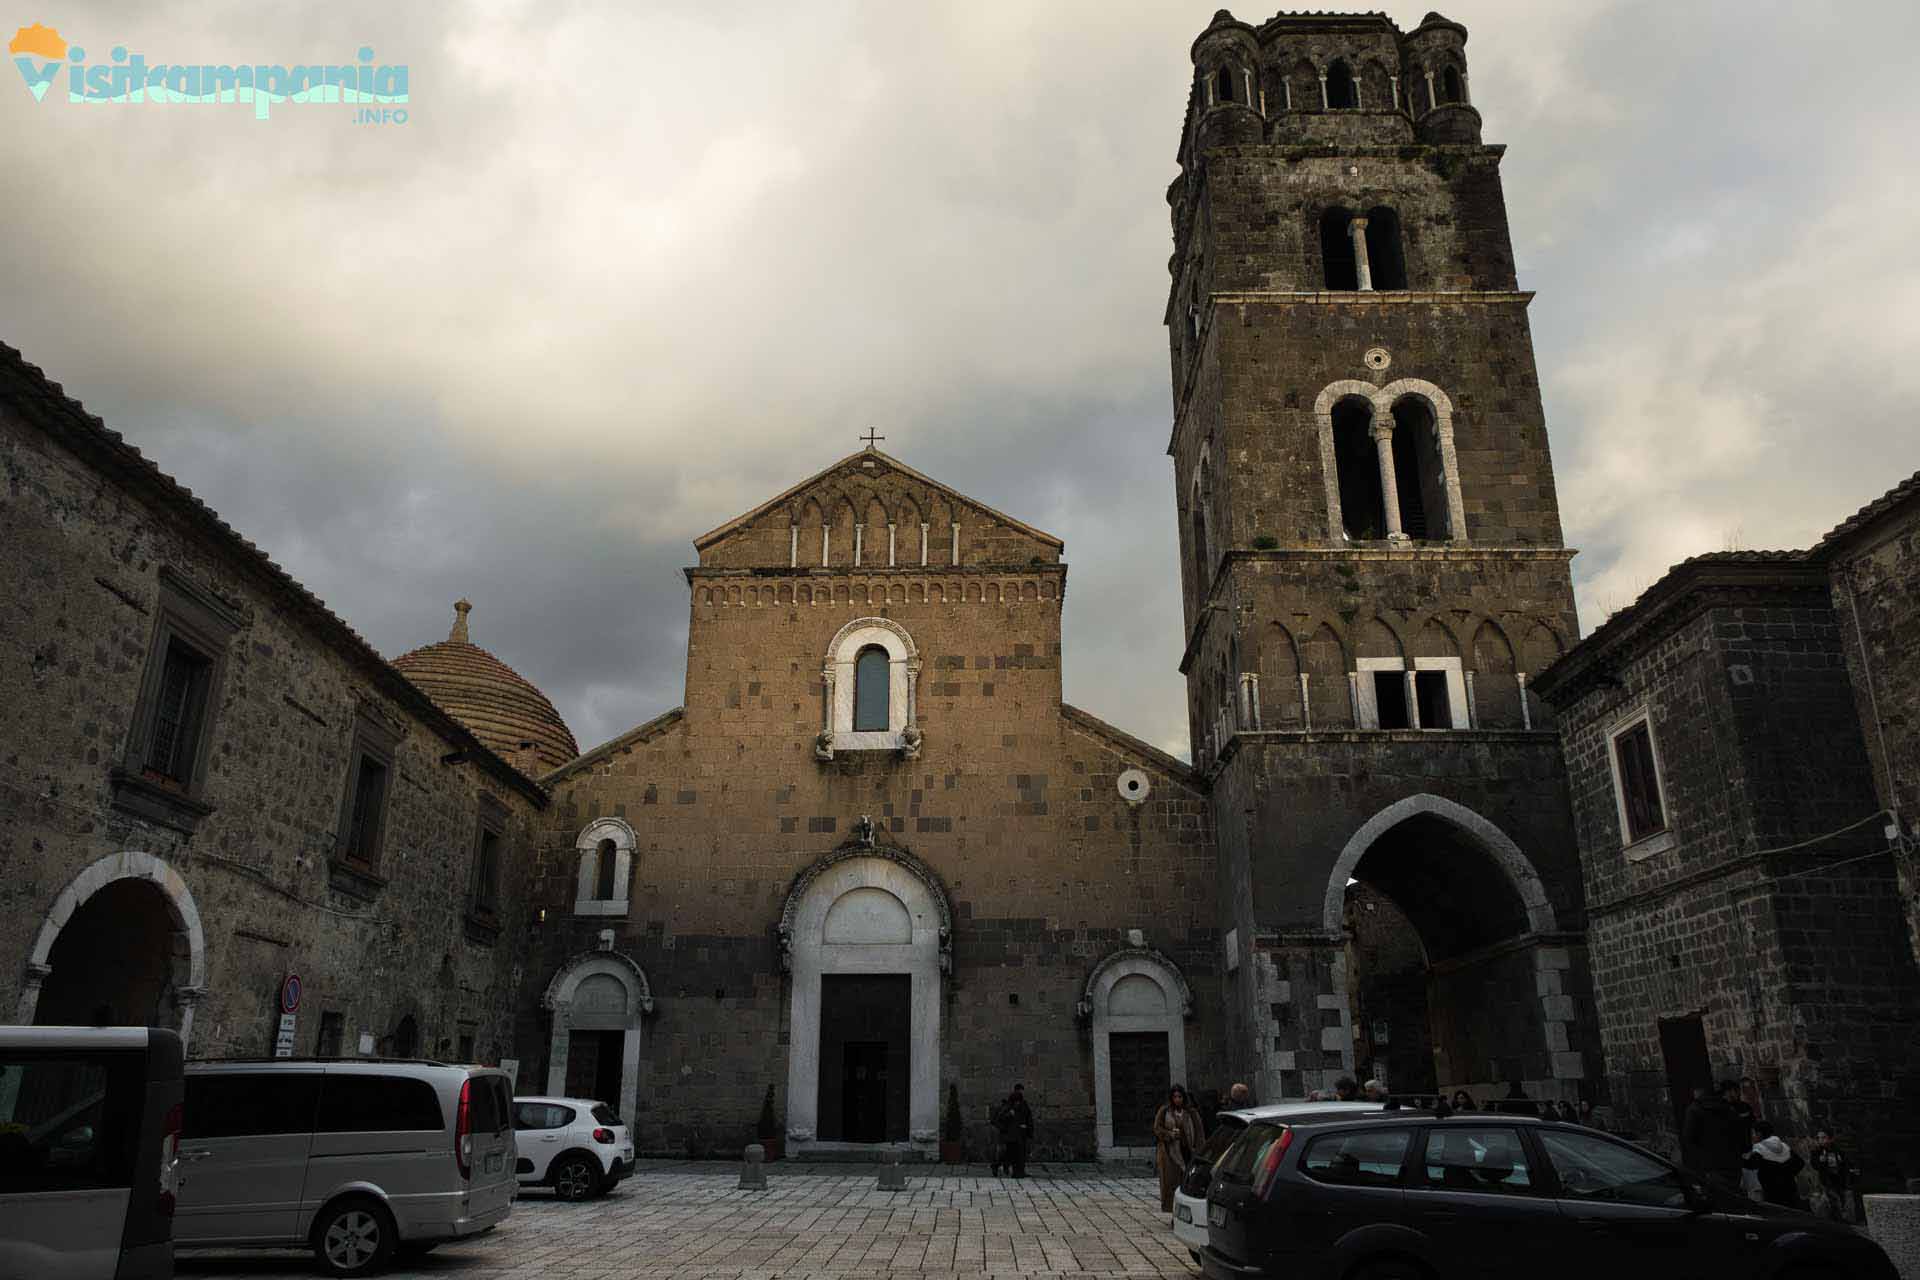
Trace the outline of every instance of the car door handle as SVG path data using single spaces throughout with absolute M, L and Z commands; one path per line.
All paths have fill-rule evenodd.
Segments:
M 209 1149 L 190 1149 L 182 1148 L 177 1151 L 176 1156 L 181 1162 L 195 1162 L 210 1157 L 214 1153 Z
M 545 1135 L 540 1139 L 542 1142 L 553 1143 L 558 1141 L 558 1135 Z

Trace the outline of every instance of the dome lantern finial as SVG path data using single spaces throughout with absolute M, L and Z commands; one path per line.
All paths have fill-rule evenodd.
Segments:
M 470 644 L 468 616 L 473 607 L 470 601 L 463 599 L 457 600 L 454 606 L 456 617 L 448 638 L 449 643 Z

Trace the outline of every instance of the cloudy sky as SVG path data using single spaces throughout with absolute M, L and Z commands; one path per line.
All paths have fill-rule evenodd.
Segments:
M 355 127 L 348 107 L 284 106 L 260 123 L 243 106 L 79 106 L 0 83 L 2 336 L 198 493 L 389 654 L 444 637 L 456 596 L 475 600 L 474 635 L 550 693 L 585 746 L 681 701 L 690 539 L 849 451 L 870 424 L 905 461 L 1065 538 L 1068 549 L 1067 697 L 1152 741 L 1185 753 L 1164 332 L 1169 182 L 1190 69 L 1185 52 L 1217 2 L 760 3 L 726 0 L 289 5 L 156 1 L 140 5 L 60 3 L 16 18 L 52 24 L 99 63 L 120 43 L 156 61 L 348 61 L 362 44 L 411 69 L 407 123 Z M 1920 11 L 1910 0 L 1848 0 L 1843 26 L 1824 7 L 1766 1 L 1459 0 L 1445 11 L 1469 26 L 1473 91 L 1490 140 L 1511 144 L 1504 171 L 1523 287 L 1540 290 L 1531 314 L 1585 626 L 1625 603 L 1676 559 L 1701 550 L 1802 545 L 1920 465 L 1920 254 L 1919 101 L 1910 90 Z

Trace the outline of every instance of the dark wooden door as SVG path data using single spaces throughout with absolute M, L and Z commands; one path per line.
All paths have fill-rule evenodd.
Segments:
M 1109 1035 L 1110 1095 L 1112 1099 L 1114 1143 L 1119 1146 L 1153 1146 L 1151 1123 L 1157 1108 L 1164 1102 L 1171 1084 L 1168 1036 L 1166 1032 L 1128 1032 Z
M 881 1142 L 887 1139 L 888 1062 L 890 1045 L 884 1041 L 848 1041 L 843 1044 L 842 1082 L 842 1113 L 845 1142 Z
M 1701 1015 L 1693 1014 L 1680 1018 L 1658 1020 L 1659 1038 L 1666 1072 L 1675 1133 L 1682 1132 L 1685 1113 L 1696 1087 L 1712 1091 L 1712 1078 Z

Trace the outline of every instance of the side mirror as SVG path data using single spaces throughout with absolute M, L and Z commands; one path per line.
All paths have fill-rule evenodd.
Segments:
M 1685 1183 L 1685 1196 L 1687 1208 L 1694 1213 L 1705 1213 L 1713 1211 L 1716 1207 L 1715 1200 L 1702 1184 L 1690 1180 Z

